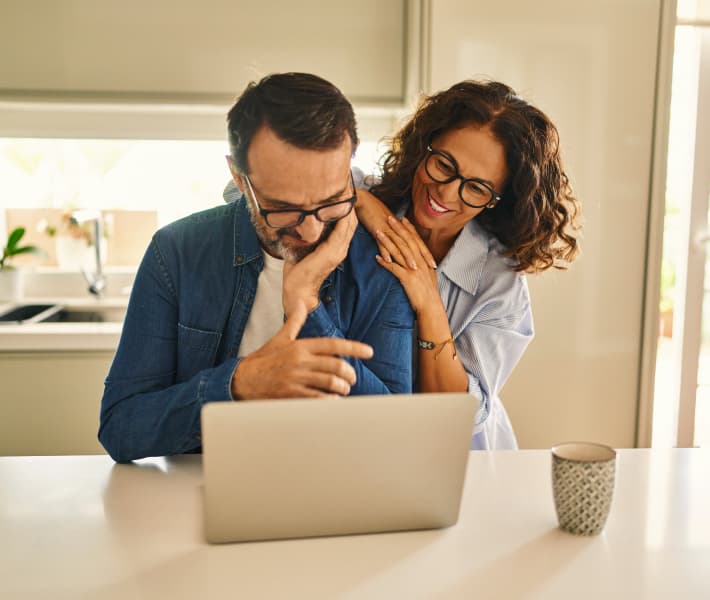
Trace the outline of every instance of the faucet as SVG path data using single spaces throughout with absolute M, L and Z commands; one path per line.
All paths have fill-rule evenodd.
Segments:
M 71 213 L 70 219 L 74 224 L 81 224 L 87 222 L 93 222 L 94 226 L 95 268 L 94 273 L 88 273 L 82 266 L 81 271 L 88 285 L 88 291 L 95 296 L 100 296 L 106 284 L 103 272 L 101 252 L 102 222 L 101 212 L 97 210 L 76 210 Z

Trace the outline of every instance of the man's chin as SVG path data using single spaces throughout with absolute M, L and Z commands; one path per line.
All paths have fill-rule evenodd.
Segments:
M 314 251 L 318 244 L 302 245 L 303 244 L 295 245 L 288 245 L 281 241 L 280 246 L 281 254 L 286 261 L 297 263 Z

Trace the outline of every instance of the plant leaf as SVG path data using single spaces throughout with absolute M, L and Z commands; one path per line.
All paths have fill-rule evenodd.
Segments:
M 28 253 L 37 253 L 42 252 L 40 248 L 33 246 L 25 246 L 21 247 L 17 247 L 13 249 L 13 255 L 23 254 Z
M 17 227 L 9 234 L 7 242 L 7 249 L 11 254 L 15 247 L 23 237 L 25 233 L 25 227 Z

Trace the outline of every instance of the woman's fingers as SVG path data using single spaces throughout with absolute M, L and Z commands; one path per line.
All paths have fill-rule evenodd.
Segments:
M 403 227 L 410 235 L 413 241 L 416 245 L 425 261 L 432 269 L 436 269 L 437 267 L 436 261 L 426 245 L 417 232 L 413 224 L 405 217 L 403 217 L 402 222 Z
M 412 223 L 404 217 L 402 221 L 392 218 L 388 220 L 391 229 L 406 243 L 410 250 L 416 258 L 417 262 L 422 266 L 426 265 L 434 269 L 436 268 L 436 263 L 425 243 L 421 238 Z
M 388 220 L 389 229 L 385 234 L 395 246 L 404 261 L 400 263 L 414 270 L 424 265 L 419 259 L 421 254 L 417 245 L 411 235 L 396 218 L 390 217 Z M 378 239 L 382 240 L 383 237 L 378 230 Z M 389 250 L 394 255 L 390 245 Z
M 403 284 L 401 285 L 405 285 L 409 271 L 405 268 L 396 262 L 385 261 L 382 256 L 376 255 L 376 259 L 379 264 L 395 276 Z M 406 286 L 405 289 L 406 292 Z
M 385 233 L 381 231 L 377 231 L 376 236 L 379 245 L 384 246 L 393 260 L 403 266 L 406 266 L 414 270 L 417 270 L 416 262 L 411 251 L 401 239 L 392 231 Z
M 381 241 L 379 236 L 377 236 L 377 231 L 375 235 L 379 251 L 382 258 L 389 263 L 393 261 L 392 257 L 389 252 L 385 244 Z

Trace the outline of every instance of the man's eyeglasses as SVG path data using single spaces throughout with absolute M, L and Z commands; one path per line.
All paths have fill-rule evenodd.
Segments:
M 461 201 L 468 206 L 474 208 L 491 207 L 501 199 L 501 195 L 496 192 L 489 184 L 482 180 L 475 178 L 466 179 L 460 173 L 456 161 L 448 155 L 427 145 L 427 156 L 424 164 L 426 172 L 433 181 L 444 184 L 457 180 L 461 181 L 458 190 Z
M 276 229 L 296 227 L 302 223 L 307 216 L 312 215 L 321 222 L 326 223 L 337 221 L 349 215 L 357 200 L 356 190 L 351 170 L 350 179 L 352 186 L 353 194 L 350 198 L 321 206 L 316 209 L 310 210 L 287 209 L 281 210 L 268 210 L 260 207 L 253 187 L 247 175 L 244 176 L 255 204 L 260 214 L 268 226 Z

